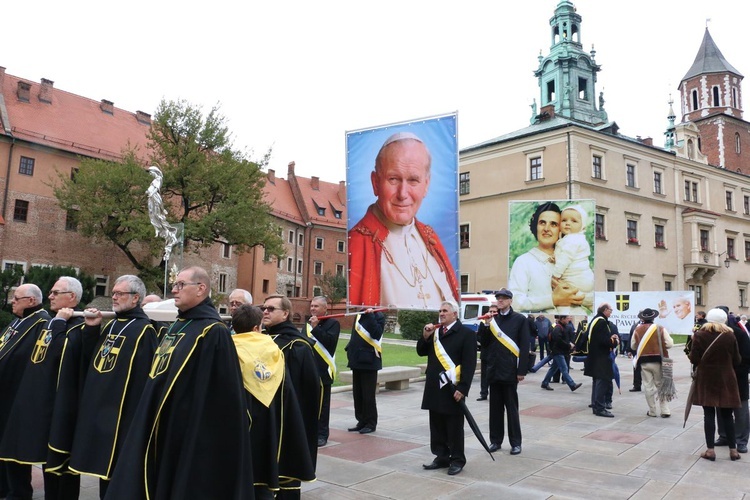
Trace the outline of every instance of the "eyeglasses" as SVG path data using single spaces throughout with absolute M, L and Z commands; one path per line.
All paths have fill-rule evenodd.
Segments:
M 199 285 L 203 283 L 197 282 L 186 282 L 180 281 L 172 284 L 172 289 L 177 289 L 175 290 L 181 291 L 185 286 L 190 285 Z
M 50 295 L 57 297 L 58 295 L 63 294 L 69 293 L 71 294 L 74 292 L 70 291 L 66 291 L 52 290 L 51 292 L 50 290 Z
M 133 295 L 137 294 L 137 292 L 127 291 L 113 291 L 111 297 L 112 295 L 112 298 L 118 299 L 123 296 L 128 295 Z
M 239 307 L 244 304 L 244 302 L 234 301 L 230 301 L 229 304 L 230 306 L 235 307 Z
M 278 308 L 274 306 L 260 306 L 261 311 L 266 312 L 272 313 L 276 310 L 278 309 L 281 310 L 281 308 Z
M 19 301 L 23 299 L 33 298 L 30 296 L 25 296 L 21 297 L 13 296 L 12 299 L 14 301 Z

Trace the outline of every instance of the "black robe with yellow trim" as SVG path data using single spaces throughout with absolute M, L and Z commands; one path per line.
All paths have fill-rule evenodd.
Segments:
M 253 484 L 249 421 L 246 398 L 236 350 L 226 326 L 222 322 L 209 298 L 197 306 L 180 314 L 160 344 L 154 356 L 149 375 L 125 441 L 119 455 L 106 496 L 107 500 L 212 498 L 211 499 L 253 499 Z
M 71 454 L 70 469 L 80 473 L 94 475 L 104 479 L 110 479 L 118 453 L 122 446 L 148 376 L 156 346 L 156 332 L 150 320 L 140 307 L 117 314 L 117 318 L 100 325 L 84 327 L 84 337 L 94 336 L 98 340 L 88 367 L 78 414 Z
M 0 445 L 0 458 L 26 464 L 43 464 L 47 462 L 49 432 L 52 421 L 57 389 L 60 362 L 69 324 L 63 319 L 51 319 L 36 333 L 33 347 L 27 359 L 22 379 Z
M 73 436 L 86 369 L 91 356 L 95 340 L 84 336 L 83 329 L 85 325 L 83 317 L 72 317 L 67 323 L 67 329 L 61 357 L 58 378 L 57 389 L 49 434 L 49 440 L 45 470 L 56 474 L 71 473 L 68 469 Z
M 292 385 L 288 382 L 289 376 L 282 353 L 270 337 L 264 334 L 251 332 L 238 334 L 231 336 L 237 347 L 244 378 L 253 378 L 257 380 L 250 388 L 246 382 L 245 387 L 248 400 L 248 408 L 251 418 L 251 436 L 253 460 L 253 476 L 255 485 L 277 491 L 282 483 L 293 481 L 315 481 L 315 469 L 307 445 L 304 423 L 296 394 Z M 268 407 L 253 392 L 264 385 L 264 379 L 271 380 L 271 370 L 282 371 L 282 379 L 276 390 Z M 266 352 L 268 358 L 272 357 L 266 348 L 262 351 L 256 348 L 257 343 L 267 341 L 275 348 L 282 360 L 277 364 L 263 357 L 259 352 Z
M 308 447 L 315 467 L 317 456 L 317 446 L 318 420 L 321 408 L 321 399 L 322 385 L 318 374 L 314 351 L 311 343 L 307 336 L 301 334 L 294 326 L 291 321 L 286 321 L 268 328 L 266 333 L 272 337 L 284 354 L 286 366 L 289 373 L 288 379 L 297 395 L 306 433 Z
M 42 329 L 46 327 L 50 319 L 49 315 L 40 305 L 32 308 L 25 308 L 22 318 L 16 318 L 5 328 L 0 336 L 0 397 L 3 402 L 0 406 L 0 439 L 3 434 L 11 412 L 14 407 L 14 400 L 18 392 L 25 369 L 32 351 Z

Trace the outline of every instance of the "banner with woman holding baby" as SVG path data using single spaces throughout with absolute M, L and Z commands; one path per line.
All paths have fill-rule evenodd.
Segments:
M 509 264 L 510 270 L 508 287 L 513 293 L 513 309 L 519 312 L 543 312 L 553 314 L 578 315 L 590 315 L 593 309 L 594 293 L 595 200 L 554 200 L 550 201 L 509 201 Z

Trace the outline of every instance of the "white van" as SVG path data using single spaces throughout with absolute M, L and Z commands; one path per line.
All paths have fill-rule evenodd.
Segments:
M 478 317 L 484 315 L 489 311 L 489 307 L 496 301 L 494 295 L 484 294 L 461 294 L 460 313 L 459 318 L 462 324 L 477 332 L 479 322 Z

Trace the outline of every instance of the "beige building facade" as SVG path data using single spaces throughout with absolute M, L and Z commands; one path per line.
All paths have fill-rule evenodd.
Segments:
M 748 313 L 748 284 L 750 280 L 750 178 L 736 165 L 750 166 L 750 155 L 740 153 L 746 137 L 731 141 L 734 168 L 724 168 L 718 155 L 701 149 L 701 138 L 714 134 L 707 122 L 696 125 L 687 114 L 677 126 L 670 108 L 666 147 L 655 147 L 650 139 L 634 139 L 618 134 L 616 122 L 608 121 L 602 97 L 594 100 L 597 66 L 575 37 L 557 37 L 548 57 L 540 60 L 539 77 L 542 108 L 527 127 L 460 151 L 460 179 L 461 287 L 464 292 L 497 289 L 507 285 L 509 272 L 509 239 L 508 202 L 518 200 L 594 199 L 596 206 L 595 231 L 595 291 L 625 291 L 694 290 L 698 311 L 722 304 L 738 314 Z M 554 34 L 560 34 L 560 25 L 578 35 L 581 19 L 570 2 L 560 2 L 550 23 Z M 739 89 L 730 109 L 725 110 L 735 121 L 750 125 L 742 121 Z M 707 61 L 701 68 L 710 74 L 721 73 L 723 58 L 716 48 L 721 61 Z M 730 67 L 732 77 L 737 83 L 736 70 Z M 685 77 L 697 78 L 694 71 Z M 714 107 L 712 113 L 723 113 Z

